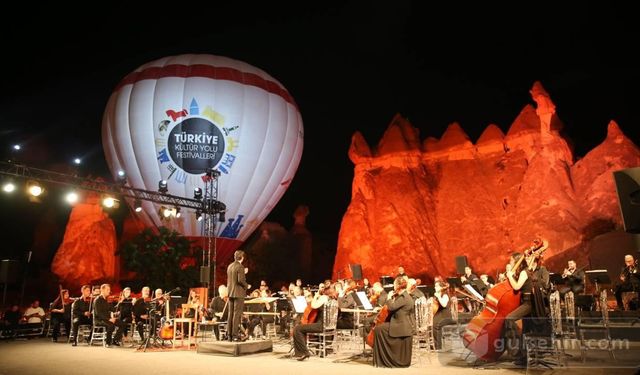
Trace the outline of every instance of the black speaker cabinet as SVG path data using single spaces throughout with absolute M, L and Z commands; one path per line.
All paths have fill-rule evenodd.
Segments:
M 352 275 L 352 279 L 356 281 L 358 281 L 362 280 L 362 269 L 360 264 L 350 264 L 350 267 Z
M 465 273 L 465 269 L 468 265 L 467 257 L 465 256 L 456 256 L 456 270 L 459 275 L 461 275 Z

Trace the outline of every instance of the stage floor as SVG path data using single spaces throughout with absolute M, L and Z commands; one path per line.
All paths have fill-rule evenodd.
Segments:
M 134 374 L 138 375 L 151 374 L 155 375 L 183 373 L 194 374 L 297 374 L 309 373 L 338 375 L 371 374 L 389 374 L 391 369 L 374 368 L 369 360 L 359 359 L 349 361 L 348 354 L 340 356 L 331 355 L 326 358 L 312 357 L 303 362 L 282 358 L 291 348 L 287 343 L 274 343 L 273 352 L 234 357 L 197 354 L 195 348 L 188 350 L 182 348 L 161 350 L 153 349 L 146 352 L 124 347 L 118 348 L 91 347 L 81 344 L 75 348 L 65 343 L 53 343 L 47 339 L 40 338 L 30 340 L 0 341 L 0 375 L 42 374 L 81 375 L 111 374 L 118 375 Z M 511 368 L 512 364 L 506 361 L 476 369 L 455 353 L 436 353 L 422 356 L 411 368 L 393 370 L 402 374 L 436 374 L 440 375 L 477 373 L 482 374 L 524 374 L 525 370 Z M 614 363 L 608 360 L 607 352 L 594 352 L 589 354 L 589 359 L 584 366 L 579 360 L 579 352 L 574 353 L 576 360 L 569 361 L 569 368 L 557 368 L 555 372 L 582 374 L 586 373 L 601 374 L 609 373 L 624 374 L 633 374 L 640 361 L 640 343 L 635 343 L 630 348 L 616 351 L 618 362 Z M 543 373 L 544 369 L 530 370 L 526 373 Z

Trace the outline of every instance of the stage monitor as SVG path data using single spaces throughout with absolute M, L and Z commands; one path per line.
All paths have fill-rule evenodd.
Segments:
M 636 167 L 614 172 L 613 173 L 618 199 L 620 209 L 625 231 L 629 233 L 640 234 L 640 167 Z

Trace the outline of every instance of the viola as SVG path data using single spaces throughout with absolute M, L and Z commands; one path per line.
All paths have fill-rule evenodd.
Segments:
M 470 321 L 463 335 L 463 342 L 466 348 L 473 352 L 477 358 L 494 363 L 501 356 L 505 349 L 505 345 L 499 345 L 503 335 L 504 320 L 508 314 L 520 306 L 520 292 L 513 289 L 508 279 L 507 280 L 497 284 L 487 292 L 485 299 L 486 303 L 482 311 Z M 517 270 L 524 259 L 530 257 L 536 257 L 541 255 L 547 248 L 541 240 L 535 240 L 533 246 L 525 250 L 524 254 L 514 265 L 512 269 Z

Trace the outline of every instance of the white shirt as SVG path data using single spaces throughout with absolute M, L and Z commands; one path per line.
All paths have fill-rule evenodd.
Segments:
M 28 316 L 32 314 L 36 313 L 40 316 L 29 317 L 27 322 L 30 323 L 42 323 L 42 318 L 44 317 L 45 313 L 42 307 L 35 308 L 31 307 L 27 308 L 24 314 L 24 316 Z

